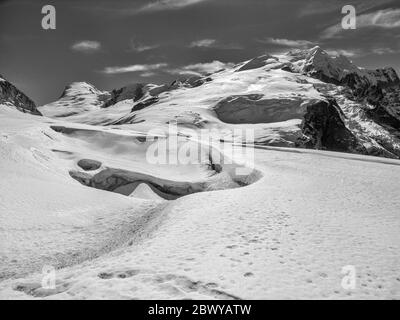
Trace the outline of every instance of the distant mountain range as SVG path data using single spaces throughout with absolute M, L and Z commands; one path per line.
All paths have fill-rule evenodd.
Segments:
M 308 50 L 295 50 L 279 55 L 264 55 L 223 70 L 202 76 L 194 76 L 163 85 L 136 83 L 108 92 L 99 90 L 87 83 L 79 82 L 67 86 L 58 100 L 40 107 L 35 106 L 32 100 L 2 77 L 0 81 L 0 104 L 14 107 L 23 112 L 57 118 L 72 122 L 106 126 L 154 127 L 167 126 L 171 120 L 176 120 L 180 129 L 217 129 L 224 132 L 222 139 L 236 139 L 225 132 L 237 128 L 253 128 L 255 133 L 255 144 L 260 145 L 309 148 L 348 152 L 392 158 L 400 158 L 400 79 L 393 68 L 369 70 L 358 67 L 343 56 L 330 56 L 318 46 Z

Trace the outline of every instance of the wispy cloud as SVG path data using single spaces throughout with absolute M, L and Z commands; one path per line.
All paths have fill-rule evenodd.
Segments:
M 104 68 L 101 72 L 107 74 L 118 74 L 134 72 L 143 72 L 143 74 L 145 74 L 155 70 L 158 70 L 166 67 L 169 65 L 166 63 L 159 63 L 155 64 L 138 64 L 126 66 L 118 66 L 108 67 Z
M 202 2 L 207 1 L 209 0 L 159 0 L 151 2 L 150 3 L 140 8 L 139 11 L 144 12 L 150 12 L 168 10 L 174 10 L 179 9 L 193 5 Z
M 142 77 L 151 77 L 156 75 L 156 73 L 151 71 L 146 72 L 142 73 L 139 75 Z
M 85 53 L 91 53 L 99 51 L 101 48 L 101 43 L 97 41 L 87 40 L 83 40 L 85 41 L 80 41 L 73 44 L 71 47 L 72 50 Z
M 311 0 L 302 6 L 298 14 L 301 18 L 307 16 L 325 14 L 333 12 L 341 13 L 341 10 L 344 5 L 350 4 L 356 7 L 358 15 L 367 11 L 372 10 L 376 8 L 396 2 L 398 0 L 378 0 L 380 1 L 372 0 L 352 0 L 351 3 L 347 3 L 350 1 L 344 0 L 329 1 L 323 0 Z
M 237 44 L 229 43 L 224 43 L 215 39 L 207 38 L 209 39 L 202 39 L 191 42 L 188 46 L 191 48 L 210 48 L 219 49 L 234 50 L 238 50 L 243 49 L 243 47 Z
M 304 40 L 293 40 L 287 39 L 271 38 L 272 37 L 264 39 L 258 40 L 258 41 L 262 43 L 275 45 L 288 47 L 299 48 L 305 48 L 310 47 L 315 45 L 315 43 L 310 41 Z
M 398 54 L 400 51 L 400 49 L 395 49 L 387 47 L 371 47 L 373 48 L 355 49 L 326 49 L 325 51 L 330 55 L 338 56 L 339 55 L 343 55 L 350 58 L 357 57 L 362 57 L 372 55 L 377 55 Z
M 204 39 L 200 40 L 194 41 L 190 43 L 189 47 L 207 47 L 205 48 L 211 47 L 216 44 L 217 41 L 214 39 Z
M 360 56 L 361 54 L 360 50 L 356 49 L 326 49 L 328 50 L 324 50 L 330 55 L 337 56 L 342 55 L 348 57 L 353 57 Z
M 159 45 L 150 45 L 134 41 L 133 39 L 130 44 L 130 51 L 139 52 L 143 52 L 155 49 L 159 47 Z
M 372 53 L 378 55 L 392 54 L 396 54 L 400 53 L 400 49 L 394 49 L 386 47 L 382 47 L 380 48 L 376 48 L 372 49 Z
M 234 63 L 226 63 L 219 61 L 215 60 L 215 61 L 207 63 L 201 63 L 193 64 L 178 68 L 167 70 L 168 73 L 180 75 L 194 75 L 201 76 L 205 74 L 212 73 L 216 72 L 223 69 L 229 68 L 234 66 Z
M 156 0 L 136 1 L 133 0 L 129 1 L 96 1 L 96 6 L 84 2 L 77 4 L 71 4 L 72 7 L 77 9 L 86 11 L 91 13 L 104 14 L 111 16 L 134 16 L 140 14 L 183 9 L 203 2 L 212 1 L 210 0 Z
M 400 27 L 400 9 L 386 9 L 364 14 L 357 17 L 356 24 L 356 29 L 360 29 L 370 27 L 385 29 L 391 29 Z M 343 31 L 341 24 L 337 24 L 330 27 L 324 30 L 321 35 L 321 38 L 325 39 L 334 38 L 340 36 Z

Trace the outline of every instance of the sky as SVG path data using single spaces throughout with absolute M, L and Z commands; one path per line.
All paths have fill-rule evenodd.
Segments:
M 110 90 L 134 83 L 166 83 L 178 78 L 215 71 L 227 66 L 267 53 L 271 54 L 285 52 L 295 48 L 308 48 L 318 45 L 329 53 L 345 55 L 361 67 L 374 68 L 392 66 L 400 74 L 400 0 L 199 0 L 0 0 L 0 74 L 15 85 L 35 101 L 38 106 L 58 99 L 66 85 L 76 81 L 87 81 L 102 90 Z M 355 7 L 357 16 L 356 29 L 344 30 L 341 26 L 343 6 L 350 4 Z M 42 28 L 42 9 L 43 5 L 53 5 L 56 10 L 56 30 L 46 30 Z

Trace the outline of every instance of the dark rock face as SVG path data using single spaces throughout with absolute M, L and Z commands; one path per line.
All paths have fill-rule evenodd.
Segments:
M 321 71 L 309 70 L 311 71 L 307 71 L 307 75 L 322 81 L 322 82 L 329 83 L 336 85 L 341 85 L 341 82 L 338 80 L 334 78 L 330 77 L 326 75 Z
M 396 72 L 393 68 L 389 67 L 389 68 L 378 69 L 371 71 L 370 70 L 370 74 L 376 78 L 379 86 L 382 88 L 384 88 L 400 84 L 400 80 Z
M 211 82 L 212 78 L 208 76 L 205 77 L 201 76 L 196 75 L 186 78 L 175 80 L 170 84 L 168 85 L 164 85 L 165 90 L 163 91 L 170 91 L 184 87 L 189 88 L 195 88 L 200 86 L 204 84 L 204 83 Z
M 390 104 L 389 106 L 386 102 L 384 97 L 380 104 L 375 104 L 375 108 L 367 111 L 367 113 L 372 120 L 388 129 L 390 132 L 392 128 L 397 131 L 400 130 L 400 115 L 391 114 L 389 111 Z M 400 110 L 400 104 L 396 104 L 396 108 L 399 113 Z M 400 97 L 400 89 L 398 95 L 396 96 Z M 400 136 L 400 132 L 396 133 Z
M 198 87 L 202 85 L 207 82 L 211 82 L 213 78 L 209 77 L 204 77 L 194 76 L 187 79 L 183 82 L 183 85 L 187 87 L 194 88 Z
M 0 103 L 6 104 L 10 104 L 16 107 L 20 111 L 25 113 L 29 113 L 35 115 L 41 115 L 36 106 L 34 102 L 27 96 L 8 81 L 4 80 L 0 80 Z M 1 79 L 3 78 L 0 76 Z
M 366 114 L 375 122 L 384 127 L 393 134 L 400 135 L 400 81 L 396 74 L 396 78 L 392 81 L 384 81 L 378 80 L 377 85 L 373 86 L 366 84 L 363 86 L 359 86 L 352 88 L 353 100 L 358 101 L 365 101 L 370 104 L 374 108 L 366 110 Z M 378 73 L 384 72 L 382 68 L 375 71 Z
M 366 116 L 373 122 L 383 127 L 393 137 L 393 141 L 400 138 L 400 80 L 396 72 L 393 68 L 386 68 L 371 70 L 361 69 L 352 64 L 349 60 L 344 57 L 331 58 L 325 53 L 321 49 L 317 48 L 306 54 L 306 62 L 300 72 L 306 75 L 337 86 L 341 86 L 345 88 L 345 95 L 348 99 L 360 104 Z M 374 137 L 375 141 L 377 142 L 393 156 L 399 156 L 399 152 L 387 141 L 378 137 Z M 299 52 L 299 57 L 303 59 L 305 52 Z M 295 72 L 293 64 L 289 69 Z
M 124 87 L 119 89 L 115 89 L 111 92 L 111 96 L 102 106 L 102 108 L 106 108 L 117 103 L 117 102 L 129 99 L 131 99 L 135 102 L 141 99 L 144 95 L 145 94 L 144 89 L 144 84 L 139 83 L 131 86 Z
M 334 151 L 349 152 L 366 153 L 362 146 L 357 141 L 356 137 L 346 127 L 342 119 L 343 115 L 340 108 L 334 100 L 329 100 L 327 101 L 320 101 L 314 104 L 307 106 L 302 125 L 302 130 L 304 137 L 298 142 L 298 146 L 303 146 L 308 148 L 325 149 Z
M 134 105 L 134 106 L 131 111 L 133 112 L 136 111 L 140 110 L 158 102 L 159 100 L 159 98 L 157 97 L 150 97 Z
M 148 84 L 139 83 L 131 85 L 118 89 L 114 89 L 111 93 L 111 97 L 105 101 L 101 107 L 106 108 L 124 100 L 131 100 L 134 102 L 138 102 L 133 106 L 132 111 L 137 111 L 158 102 L 159 100 L 158 96 L 163 93 L 166 92 L 181 88 L 181 87 L 194 88 L 198 87 L 206 83 L 212 81 L 211 77 L 192 76 L 182 81 L 178 80 L 173 81 L 171 84 L 166 84 L 158 86 L 152 88 L 148 86 Z
M 365 100 L 375 108 L 368 110 L 367 109 L 367 113 L 373 121 L 383 126 L 387 129 L 393 134 L 395 134 L 400 137 L 400 81 L 396 74 L 397 79 L 392 82 L 385 82 L 378 84 L 376 90 L 367 94 Z

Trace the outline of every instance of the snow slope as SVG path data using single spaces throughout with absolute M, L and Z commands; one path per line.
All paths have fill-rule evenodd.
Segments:
M 128 193 L 122 191 L 119 187 L 127 187 L 131 184 L 144 183 L 150 185 L 158 195 L 168 192 L 173 198 L 194 192 L 215 189 L 238 187 L 237 182 L 231 179 L 229 170 L 219 175 L 205 163 L 181 166 L 152 164 L 146 161 L 146 152 L 148 145 L 137 140 L 139 136 L 129 132 L 123 133 L 79 125 L 68 127 L 69 134 L 58 132 L 61 123 L 47 118 L 27 116 L 12 109 L 0 108 L 1 129 L 0 142 L 1 160 L 0 167 L 2 178 L 0 183 L 1 205 L 0 218 L 2 231 L 0 237 L 2 262 L 0 266 L 0 279 L 8 278 L 39 270 L 45 262 L 58 267 L 62 267 L 95 257 L 114 248 L 124 242 L 132 231 L 131 221 L 135 221 L 160 204 L 159 196 L 153 195 L 141 187 L 137 192 L 135 187 Z M 78 164 L 83 159 L 94 159 L 100 163 L 101 167 L 91 172 L 97 189 L 90 188 L 83 186 L 73 179 L 77 174 L 88 175 Z M 117 182 L 120 177 L 124 177 L 129 181 Z M 131 198 L 120 195 L 132 193 Z M 114 193 L 96 189 L 110 190 Z M 151 201 L 142 200 L 150 197 Z
M 128 197 L 83 186 L 69 177 L 68 170 L 76 167 L 77 159 L 92 155 L 106 165 L 120 165 L 126 168 L 148 170 L 146 163 L 116 159 L 116 150 L 104 149 L 102 157 L 96 156 L 103 149 L 94 147 L 91 139 L 86 141 L 96 152 L 89 149 L 76 140 L 51 129 L 58 121 L 21 114 L 11 110 L 2 110 L 1 142 L 1 237 L 1 268 L 0 297 L 4 299 L 23 298 L 75 299 L 80 298 L 166 298 L 256 299 L 275 298 L 399 298 L 400 281 L 398 277 L 399 256 L 400 198 L 397 188 L 400 175 L 399 161 L 335 153 L 275 148 L 256 148 L 256 167 L 264 177 L 244 188 L 196 193 L 168 202 L 158 199 L 142 200 L 137 197 Z M 354 290 L 342 289 L 342 266 L 353 265 L 357 273 L 357 284 Z M 55 289 L 41 288 L 42 275 L 40 271 L 44 264 L 57 267 Z M 166 168 L 164 175 L 173 178 L 174 174 Z M 198 174 L 191 174 L 193 180 L 202 176 L 201 169 Z

